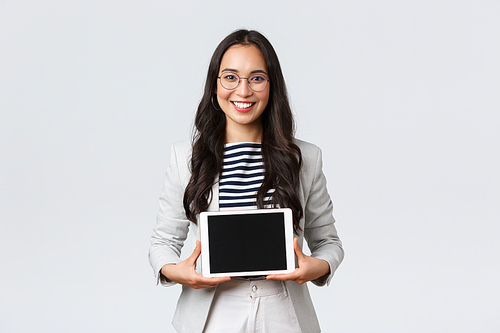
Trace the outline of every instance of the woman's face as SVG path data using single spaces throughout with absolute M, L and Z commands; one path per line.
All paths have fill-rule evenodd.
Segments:
M 258 131 L 261 135 L 262 128 L 261 116 L 268 103 L 270 87 L 271 82 L 268 83 L 266 88 L 262 91 L 256 92 L 250 88 L 246 79 L 241 79 L 239 84 L 235 89 L 229 90 L 225 89 L 221 84 L 221 80 L 218 79 L 216 95 L 219 104 L 226 117 L 226 133 L 245 133 Z M 268 77 L 267 73 L 267 69 L 264 58 L 258 48 L 252 45 L 234 45 L 227 50 L 223 56 L 221 62 L 218 76 L 224 76 L 233 74 L 237 74 L 240 78 L 248 78 L 255 74 L 263 74 Z

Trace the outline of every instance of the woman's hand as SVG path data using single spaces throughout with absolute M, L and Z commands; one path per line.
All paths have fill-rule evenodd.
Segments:
M 328 262 L 324 260 L 305 255 L 302 251 L 298 244 L 297 238 L 294 238 L 294 250 L 297 258 L 298 266 L 293 272 L 285 274 L 272 274 L 267 276 L 267 279 L 281 280 L 286 281 L 290 280 L 295 282 L 301 284 L 314 280 L 323 276 L 330 272 L 330 268 Z
M 162 266 L 161 273 L 170 280 L 177 283 L 191 287 L 195 289 L 215 287 L 219 283 L 230 280 L 230 277 L 215 277 L 211 278 L 203 277 L 202 275 L 195 272 L 196 265 L 196 261 L 201 252 L 201 243 L 197 239 L 196 246 L 191 256 L 185 260 L 176 264 L 169 264 Z

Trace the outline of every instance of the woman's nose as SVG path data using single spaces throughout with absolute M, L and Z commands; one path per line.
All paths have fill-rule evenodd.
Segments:
M 241 78 L 240 81 L 240 83 L 236 89 L 236 94 L 243 97 L 248 96 L 252 94 L 252 90 L 250 88 L 248 84 L 248 79 L 246 78 Z

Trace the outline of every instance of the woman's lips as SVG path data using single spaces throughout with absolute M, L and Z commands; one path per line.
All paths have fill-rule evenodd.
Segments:
M 251 110 L 255 104 L 256 103 L 248 102 L 239 102 L 233 101 L 231 102 L 236 110 L 240 112 L 247 112 Z

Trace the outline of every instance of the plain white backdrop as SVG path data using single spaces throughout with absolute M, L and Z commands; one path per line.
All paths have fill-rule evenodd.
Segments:
M 338 229 L 347 254 L 329 288 L 310 287 L 323 331 L 348 333 L 429 332 L 499 332 L 500 284 L 499 252 L 500 212 L 499 138 L 500 118 L 500 3 L 496 1 L 299 1 L 116 1 L 0 0 L 0 332 L 174 332 L 170 324 L 180 287 L 157 288 L 146 257 L 171 143 L 189 137 L 196 107 L 200 99 L 210 56 L 220 40 L 233 30 L 244 27 L 259 30 L 269 38 L 280 58 L 298 125 L 297 137 L 317 144 L 324 150 L 324 168 L 335 207 Z

